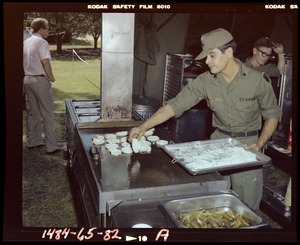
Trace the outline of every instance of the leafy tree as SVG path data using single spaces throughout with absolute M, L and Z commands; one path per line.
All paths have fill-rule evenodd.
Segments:
M 102 15 L 98 13 L 93 13 L 89 14 L 86 14 L 86 18 L 85 23 L 87 25 L 85 29 L 89 30 L 86 33 L 92 36 L 94 40 L 94 49 L 97 49 L 97 44 L 98 40 L 101 35 L 102 31 Z
M 47 19 L 49 22 L 49 27 L 50 35 L 55 35 L 54 39 L 56 43 L 57 47 L 57 53 L 62 53 L 62 45 L 64 41 L 65 37 L 71 34 L 73 38 L 84 37 L 88 34 L 93 36 L 94 40 L 94 48 L 97 49 L 97 42 L 101 34 L 101 28 L 102 30 L 101 23 L 102 23 L 101 18 L 102 17 L 101 13 L 94 13 L 72 12 L 33 12 L 28 14 L 30 19 L 39 17 Z
M 92 31 L 91 29 L 91 35 L 93 36 L 94 40 L 94 48 L 97 49 L 98 38 L 101 36 L 102 32 L 102 15 L 97 14 L 99 15 L 94 14 L 93 17 L 93 21 L 91 27 Z

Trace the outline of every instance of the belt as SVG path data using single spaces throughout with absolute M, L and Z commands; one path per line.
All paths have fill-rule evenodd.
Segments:
M 40 75 L 26 75 L 26 76 L 39 77 L 46 77 L 42 74 Z
M 229 136 L 234 137 L 245 137 L 258 135 L 258 131 L 254 131 L 242 132 L 236 133 L 223 130 L 222 129 L 218 129 L 218 131 Z

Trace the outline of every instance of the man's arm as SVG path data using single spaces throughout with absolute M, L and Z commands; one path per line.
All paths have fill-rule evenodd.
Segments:
M 144 135 L 146 131 L 154 127 L 155 126 L 160 124 L 166 121 L 175 115 L 175 114 L 171 106 L 167 104 L 160 108 L 147 120 L 140 126 L 132 129 L 130 132 L 128 139 L 131 143 L 132 138 L 137 138 L 140 140 L 143 135 Z
M 277 127 L 279 119 L 277 118 L 269 118 L 265 120 L 261 133 L 257 142 L 246 147 L 246 149 L 254 149 L 258 151 L 260 151 L 268 140 L 269 140 L 275 131 Z
M 277 53 L 278 57 L 278 60 L 277 67 L 280 73 L 280 74 L 284 74 L 285 70 L 285 57 L 284 48 L 282 44 L 278 43 L 273 43 L 272 42 L 273 46 L 272 48 L 275 53 Z
M 277 66 L 280 73 L 280 74 L 284 74 L 285 70 L 285 58 L 284 53 L 280 53 L 282 54 L 278 54 L 278 61 Z
M 45 74 L 49 81 L 54 82 L 55 80 L 54 76 L 53 76 L 51 64 L 49 59 L 47 58 L 48 59 L 44 59 L 41 61 L 45 72 L 47 74 Z

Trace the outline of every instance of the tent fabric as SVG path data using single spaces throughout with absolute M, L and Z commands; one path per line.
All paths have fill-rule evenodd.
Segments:
M 136 58 L 150 65 L 156 65 L 156 59 L 155 57 L 156 53 L 160 51 L 160 47 L 157 36 L 157 26 L 152 21 L 141 15 L 136 18 L 136 27 L 135 32 L 136 30 L 135 39 L 135 47 L 134 54 Z

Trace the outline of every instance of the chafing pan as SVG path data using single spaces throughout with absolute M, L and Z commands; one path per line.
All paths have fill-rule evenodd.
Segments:
M 190 220 L 185 223 L 183 223 L 182 217 L 186 217 L 185 214 L 193 214 L 197 213 L 197 211 L 210 213 L 217 212 L 225 212 L 232 211 L 238 216 L 246 220 L 248 224 L 243 226 L 241 223 L 238 227 L 234 227 L 235 222 L 234 218 L 225 222 L 229 222 L 233 225 L 231 227 L 224 227 L 226 228 L 235 228 L 250 229 L 263 227 L 268 226 L 268 223 L 253 211 L 237 197 L 234 195 L 225 193 L 227 194 L 218 194 L 206 196 L 186 198 L 173 200 L 163 203 L 164 208 L 171 219 L 178 228 L 197 228 L 191 225 Z M 217 220 L 219 216 L 210 215 L 210 219 L 211 218 L 210 222 L 213 224 L 217 224 L 221 222 L 221 220 Z M 217 226 L 211 228 L 225 228 L 215 225 Z M 203 223 L 207 221 L 202 220 Z M 198 224 L 199 228 L 202 227 Z M 203 228 L 209 228 L 208 226 Z M 199 223 L 201 221 L 198 219 Z M 192 218 L 195 219 L 195 216 Z

